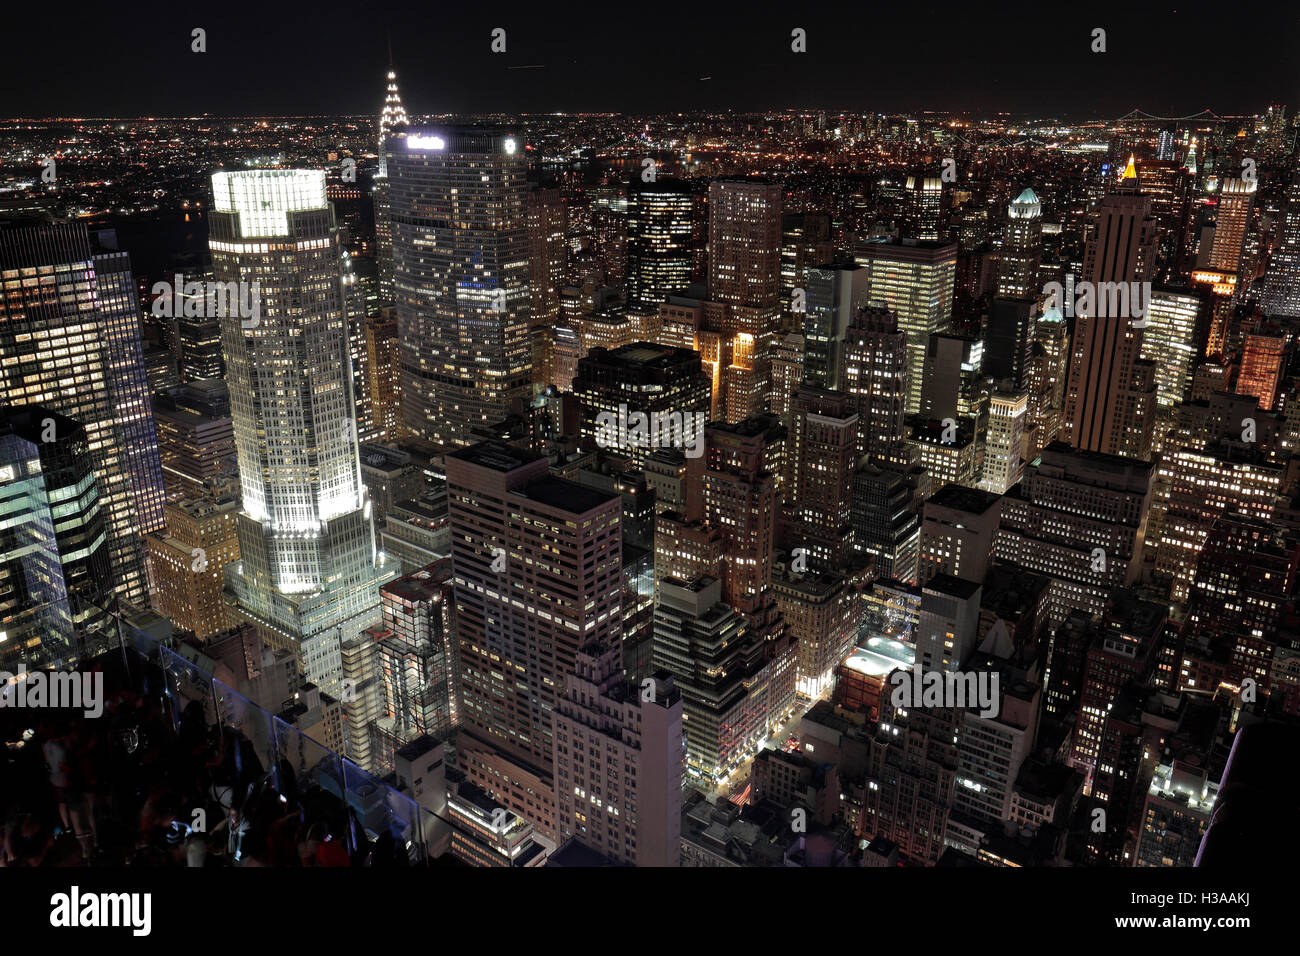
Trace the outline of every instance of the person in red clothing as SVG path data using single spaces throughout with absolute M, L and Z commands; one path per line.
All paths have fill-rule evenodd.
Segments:
M 316 852 L 316 865 L 323 867 L 348 867 L 352 864 L 348 852 L 341 842 L 331 835 L 327 835 L 324 839 L 319 842 Z

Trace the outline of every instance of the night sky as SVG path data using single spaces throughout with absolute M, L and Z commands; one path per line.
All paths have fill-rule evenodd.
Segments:
M 751 4 L 637 3 L 379 3 L 184 3 L 170 2 L 61 7 L 34 3 L 11 4 L 4 12 L 4 55 L 0 57 L 0 115 L 8 117 L 350 114 L 378 111 L 390 33 L 405 104 L 414 112 L 678 111 L 805 107 L 880 111 L 933 109 L 983 113 L 1006 110 L 1079 118 L 1120 116 L 1136 106 L 1160 115 L 1182 115 L 1209 108 L 1222 113 L 1258 112 L 1274 101 L 1300 107 L 1300 4 L 1237 2 L 1212 15 L 1185 4 L 1100 3 L 1012 4 L 975 0 L 960 5 L 908 2 Z M 808 53 L 790 52 L 793 27 L 807 29 Z M 190 52 L 192 28 L 207 29 L 207 53 Z M 507 29 L 507 53 L 491 53 L 491 30 Z M 1107 53 L 1090 52 L 1094 27 L 1107 29 Z

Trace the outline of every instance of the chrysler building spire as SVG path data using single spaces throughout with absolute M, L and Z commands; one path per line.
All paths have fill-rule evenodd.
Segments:
M 395 72 L 391 67 L 387 74 L 387 89 L 385 101 L 380 117 L 379 144 L 381 148 L 390 134 L 404 130 L 408 124 L 408 119 L 406 111 L 402 103 Z

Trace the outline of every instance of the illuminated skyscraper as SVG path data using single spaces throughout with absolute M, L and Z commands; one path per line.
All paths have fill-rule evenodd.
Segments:
M 223 379 L 225 375 L 225 365 L 221 349 L 219 321 L 204 308 L 199 315 L 177 315 L 175 320 L 180 352 L 179 360 L 180 376 L 186 382 L 201 380 Z
M 779 487 L 784 461 L 786 432 L 774 415 L 766 415 L 733 424 L 713 423 L 705 431 L 707 444 L 703 482 L 704 518 L 709 527 L 720 531 L 723 542 L 723 601 L 746 615 L 753 611 L 769 586 L 780 498 Z
M 612 350 L 596 347 L 580 360 L 572 385 L 579 404 L 581 438 L 586 448 L 600 447 L 628 455 L 638 468 L 655 449 L 671 446 L 699 455 L 710 404 L 709 381 L 701 371 L 699 355 L 691 350 L 640 342 Z M 631 418 L 639 413 L 648 417 L 640 429 Z M 603 428 L 602 423 L 611 421 L 602 414 L 617 420 L 615 427 Z
M 379 167 L 375 178 L 373 196 L 376 236 L 376 255 L 378 267 L 379 305 L 391 305 L 395 298 L 392 244 L 391 204 L 387 174 L 386 148 L 388 141 L 403 134 L 408 124 L 408 118 L 400 97 L 395 72 L 390 68 L 387 75 L 387 87 L 385 101 L 380 115 L 378 141 Z
M 1023 391 L 999 391 L 992 393 L 985 444 L 985 452 L 980 487 L 998 494 L 1003 494 L 1022 479 L 1024 468 L 1024 431 L 1027 415 L 1028 395 Z
M 1208 770 L 1194 762 L 1172 759 L 1160 763 L 1148 787 L 1142 812 L 1142 826 L 1136 852 L 1136 867 L 1193 867 L 1206 829 L 1209 824 L 1220 785 L 1208 775 Z
M 1288 186 L 1278 245 L 1269 262 L 1265 277 L 1263 304 L 1266 311 L 1271 314 L 1300 317 L 1300 173 L 1296 173 Z
M 1237 691 L 1246 679 L 1254 679 L 1259 688 L 1279 697 L 1288 689 L 1278 666 L 1294 655 L 1287 653 L 1284 619 L 1290 612 L 1300 554 L 1300 546 L 1293 532 L 1270 520 L 1226 511 L 1216 519 L 1205 537 L 1189 592 L 1186 634 L 1206 637 L 1217 645 L 1232 644 L 1221 679 Z M 1215 690 L 1196 684 L 1197 690 Z
M 852 397 L 858 412 L 858 455 L 882 459 L 890 447 L 902 440 L 907 386 L 907 335 L 899 328 L 896 314 L 885 308 L 869 307 L 858 310 L 846 333 L 842 353 L 842 388 Z
M 856 470 L 853 481 L 852 515 L 854 526 L 854 547 L 857 553 L 868 555 L 874 562 L 874 573 L 877 579 L 911 581 L 916 578 L 917 568 L 920 522 L 913 505 L 914 489 L 908 475 L 899 470 L 865 462 Z
M 170 619 L 176 632 L 187 631 L 204 640 L 227 629 L 223 592 L 225 567 L 239 558 L 237 527 L 238 498 L 234 495 L 211 492 L 167 503 L 165 507 L 167 528 L 145 536 L 146 559 L 157 591 L 153 604 L 160 613 Z
M 636 866 L 677 867 L 681 851 L 682 780 L 684 771 L 683 698 L 666 670 L 639 684 L 624 679 L 618 648 L 592 641 L 577 651 L 575 672 L 567 675 L 554 720 L 558 747 L 555 761 L 559 838 L 572 838 L 618 862 Z
M 806 288 L 807 269 L 834 259 L 834 245 L 830 237 L 831 222 L 829 215 L 808 213 L 787 213 L 782 218 L 781 279 L 781 299 L 786 321 L 786 330 L 802 331 L 803 316 L 793 311 L 795 289 Z
M 873 735 L 868 744 L 867 769 L 863 808 L 857 831 L 865 837 L 883 837 L 895 843 L 901 856 L 917 865 L 933 865 L 944 851 L 953 801 L 953 790 L 960 766 L 958 743 L 963 714 L 957 708 L 896 708 L 886 693 L 881 700 L 882 728 L 899 731 L 895 734 L 883 732 Z
M 993 546 L 1001 515 L 1002 502 L 998 495 L 981 490 L 961 486 L 954 483 L 945 485 L 924 503 L 919 535 L 917 580 L 924 584 L 938 574 L 950 575 L 977 584 L 984 581 L 989 571 Z
M 1046 611 L 1052 627 L 1059 626 L 1074 608 L 1093 614 L 1101 613 L 1112 590 L 1132 583 L 1140 573 L 1148 516 L 1151 507 L 1153 466 L 1142 461 L 1076 450 L 1055 441 L 1026 470 L 1025 478 L 1002 498 L 1000 524 L 994 539 L 994 557 L 1052 578 Z
M 859 247 L 855 255 L 856 261 L 867 268 L 869 275 L 866 293 L 870 300 L 881 302 L 897 315 L 899 329 L 907 335 L 908 362 L 906 415 L 920 412 L 925 355 L 931 334 L 948 330 L 951 320 L 956 270 L 957 244 L 905 241 L 872 242 Z
M 1209 269 L 1236 275 L 1241 264 L 1244 244 L 1257 184 L 1254 180 L 1247 181 L 1237 178 L 1225 178 L 1221 186 L 1215 227 L 1208 262 Z
M 1120 185 L 1102 200 L 1097 211 L 1096 231 L 1086 247 L 1083 281 L 1091 284 L 1096 300 L 1089 309 L 1080 298 L 1081 313 L 1076 318 L 1065 398 L 1063 440 L 1080 449 L 1138 458 L 1150 459 L 1155 405 L 1154 366 L 1141 360 L 1142 327 L 1135 327 L 1129 283 L 1149 281 L 1155 269 L 1156 226 L 1149 197 L 1142 195 L 1134 164 L 1131 159 Z M 1107 295 L 1104 288 L 1121 290 L 1120 307 L 1116 308 L 1116 296 Z M 1056 302 L 1054 306 L 1062 308 L 1071 304 Z
M 680 180 L 660 179 L 646 184 L 634 179 L 628 195 L 627 210 L 627 294 L 629 309 L 655 311 L 671 294 L 686 288 L 690 284 L 692 261 L 692 211 L 694 199 L 689 183 Z
M 400 96 L 395 71 L 390 68 L 387 74 L 387 85 L 385 101 L 380 115 L 379 126 L 379 143 L 382 148 L 387 139 L 393 134 L 404 130 L 408 124 L 408 117 Z
M 1021 298 L 1036 296 L 1041 292 L 1041 285 L 1038 279 L 1038 270 L 1042 255 L 1042 207 L 1033 189 L 1026 188 L 1008 207 L 1001 256 L 997 295 Z
M 806 312 L 803 332 L 805 343 L 803 371 L 805 384 L 828 389 L 842 389 L 841 374 L 846 333 L 859 308 L 866 306 L 865 291 L 869 276 L 867 270 L 853 263 L 814 266 L 807 270 Z
M 937 170 L 917 170 L 907 176 L 905 188 L 907 197 L 906 222 L 904 232 L 905 238 L 927 241 L 939 241 L 944 235 L 943 181 L 940 175 L 933 175 Z
M 102 649 L 85 640 L 107 620 L 103 609 L 111 602 L 113 577 L 106 537 L 109 517 L 99 494 L 85 428 L 45 406 L 33 405 L 0 410 L 0 546 L 0 666 L 11 671 L 19 661 L 30 667 L 63 666 L 76 662 L 83 652 Z
M 600 276 L 600 284 L 615 286 L 623 285 L 627 267 L 626 240 L 627 188 L 623 183 L 592 187 L 588 194 L 592 245 L 589 262 L 581 265 L 579 283 L 586 277 Z
M 458 743 L 462 768 L 470 778 L 549 835 L 557 832 L 554 772 L 557 751 L 553 720 L 568 677 L 576 673 L 579 648 L 591 641 L 619 647 L 623 624 L 622 503 L 619 494 L 602 492 L 551 476 L 546 458 L 494 441 L 455 451 L 446 458 L 459 659 L 461 733 Z
M 711 299 L 728 304 L 764 308 L 777 304 L 780 292 L 781 216 L 781 188 L 778 184 L 739 180 L 720 180 L 711 184 L 709 194 L 709 291 Z
M 788 423 L 791 397 L 794 391 L 802 381 L 804 357 L 804 341 L 802 335 L 791 333 L 779 339 L 773 349 L 771 372 L 771 411 L 779 416 L 783 422 Z
M 351 373 L 357 436 L 360 441 L 373 441 L 379 438 L 373 415 L 373 406 L 369 395 L 370 384 L 369 355 L 366 345 L 366 321 L 369 309 L 365 286 L 374 284 L 374 276 L 364 277 L 357 269 L 359 262 L 369 264 L 369 260 L 356 259 L 345 251 L 343 257 L 344 304 L 348 327 L 348 362 Z
M 1142 175 L 1143 191 L 1151 196 L 1153 213 L 1159 228 L 1156 277 L 1163 281 L 1173 281 L 1173 276 L 1186 256 L 1187 226 L 1193 182 L 1193 177 L 1181 162 L 1156 160 L 1143 163 Z
M 534 188 L 528 193 L 526 205 L 526 221 L 528 234 L 531 296 L 530 323 L 530 343 L 534 390 L 540 392 L 550 381 L 555 328 L 560 319 L 560 289 L 564 282 L 566 259 L 566 211 L 559 188 Z
M 52 225 L 0 231 L 0 394 L 7 405 L 42 404 L 84 426 L 98 489 L 106 512 L 112 592 L 136 604 L 147 604 L 141 535 L 163 527 L 164 485 L 141 340 L 140 302 L 127 253 L 95 250 L 84 225 Z
M 718 525 L 705 525 L 703 519 L 688 520 L 684 513 L 667 509 L 656 516 L 654 569 L 656 601 L 660 584 L 669 578 L 688 580 L 700 574 L 721 580 L 724 572 L 724 557 L 728 546 Z
M 808 568 L 820 570 L 840 569 L 853 551 L 853 527 L 851 517 L 851 492 L 857 453 L 859 418 L 855 403 L 847 393 L 803 385 L 792 398 L 790 432 L 787 453 L 785 492 L 787 519 L 786 535 L 788 547 L 806 549 Z
M 709 292 L 711 300 L 727 306 L 727 319 L 715 329 L 726 343 L 747 335 L 751 339 L 736 348 L 749 356 L 736 364 L 726 384 L 729 392 L 734 385 L 744 398 L 740 402 L 727 395 L 728 419 L 734 421 L 769 409 L 770 357 L 780 325 L 780 278 L 782 239 L 782 190 L 780 184 L 743 180 L 717 180 L 709 185 Z
M 370 416 L 380 441 L 393 441 L 406 435 L 405 423 L 402 414 L 401 391 L 401 353 L 396 312 L 387 306 L 365 320 L 365 343 L 369 381 L 368 398 L 371 407 Z
M 1133 680 L 1143 682 L 1150 677 L 1161 632 L 1168 614 L 1168 606 L 1138 599 L 1132 591 L 1118 590 L 1102 615 L 1102 635 L 1085 650 L 1077 726 L 1072 741 L 1069 763 L 1089 774 L 1111 776 L 1117 770 L 1112 761 L 1098 760 L 1103 754 L 1103 728 L 1126 682 Z
M 732 774 L 782 719 L 794 697 L 794 644 L 784 635 L 770 643 L 739 614 L 721 601 L 721 581 L 702 575 L 688 581 L 670 577 L 661 583 L 660 598 L 655 609 L 654 665 L 670 674 L 683 699 L 687 781 L 711 787 Z
M 227 584 L 242 614 L 259 626 L 269 643 L 299 652 L 309 681 L 336 695 L 341 677 L 340 644 L 379 616 L 377 586 L 397 573 L 396 561 L 389 568 L 376 548 L 375 534 L 360 475 L 340 242 L 332 208 L 325 195 L 325 173 L 311 169 L 214 173 L 210 243 L 216 280 L 259 283 L 261 314 L 252 319 L 235 314 L 221 317 L 243 505 L 237 520 L 241 559 L 227 569 Z
M 1158 289 L 1153 290 L 1146 320 L 1147 325 L 1142 339 L 1141 358 L 1153 362 L 1155 371 L 1156 399 L 1160 408 L 1169 409 L 1189 398 L 1194 367 L 1198 354 L 1197 342 L 1204 333 L 1208 312 L 1204 296 L 1197 291 L 1188 289 Z
M 530 400 L 532 391 L 529 332 L 530 274 L 525 208 L 527 191 L 523 133 L 499 127 L 448 126 L 409 132 L 386 147 L 393 220 L 394 277 L 402 354 L 402 394 L 406 424 L 415 436 L 451 445 L 469 445 L 472 427 L 498 421 Z
M 1263 410 L 1271 411 L 1274 406 L 1284 367 L 1288 340 L 1286 335 L 1249 334 L 1245 338 L 1236 390 L 1238 394 L 1255 396 Z
M 1044 311 L 1035 324 L 1033 335 L 1034 339 L 1028 386 L 1030 397 L 1029 417 L 1027 432 L 1030 440 L 1026 450 L 1026 460 L 1032 461 L 1040 450 L 1059 438 L 1063 424 L 1064 392 L 1068 373 L 1069 351 L 1068 327 L 1060 311 L 1054 308 Z
M 1156 471 L 1147 539 L 1155 553 L 1154 568 L 1157 575 L 1172 582 L 1171 599 L 1186 602 L 1201 550 L 1216 518 L 1223 514 L 1237 513 L 1265 520 L 1272 520 L 1284 478 L 1283 466 L 1268 460 L 1256 445 L 1234 443 L 1211 443 L 1202 451 L 1186 448 L 1166 452 Z
M 235 445 L 228 387 L 223 380 L 198 381 L 156 392 L 152 400 L 165 486 L 169 499 L 189 497 L 202 491 L 205 483 L 220 476 L 232 478 L 237 474 Z
M 388 714 L 379 724 L 393 738 L 408 742 L 426 734 L 444 739 L 457 722 L 455 679 L 457 655 L 451 561 L 446 558 L 381 586 L 382 623 L 368 630 L 379 644 L 378 654 Z

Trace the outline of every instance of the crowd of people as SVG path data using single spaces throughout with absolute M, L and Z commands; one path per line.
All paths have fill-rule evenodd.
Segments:
M 0 709 L 0 740 L 5 745 L 0 773 L 0 866 L 149 866 L 394 867 L 411 865 L 407 846 L 386 831 L 372 841 L 347 803 L 318 785 L 302 783 L 287 759 L 266 765 L 251 742 L 235 728 L 210 722 L 204 701 L 189 701 L 174 721 L 160 672 L 142 674 L 140 662 L 129 676 L 124 665 L 109 658 L 107 686 L 118 688 L 108 695 L 102 715 L 92 719 L 80 713 L 10 708 Z

